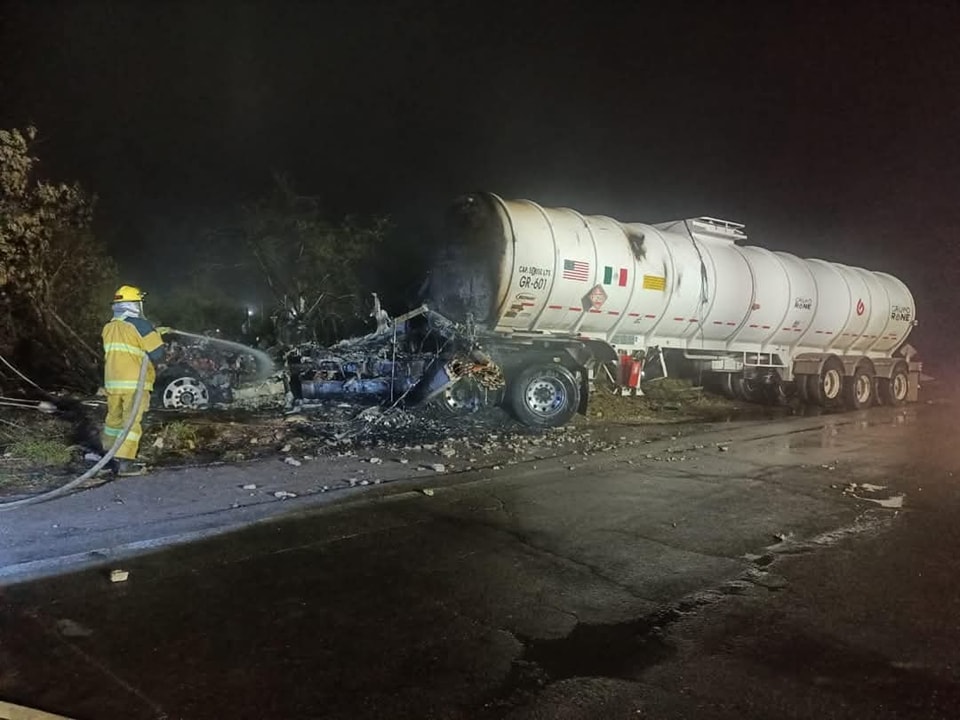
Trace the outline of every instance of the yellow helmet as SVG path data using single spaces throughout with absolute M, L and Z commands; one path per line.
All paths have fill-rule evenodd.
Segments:
M 113 302 L 141 302 L 146 295 L 146 293 L 136 286 L 124 285 L 116 290 Z

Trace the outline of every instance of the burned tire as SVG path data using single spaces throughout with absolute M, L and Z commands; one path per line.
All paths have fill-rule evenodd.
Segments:
M 909 390 L 909 379 L 907 369 L 902 366 L 897 366 L 889 379 L 883 378 L 879 379 L 877 385 L 879 399 L 882 404 L 896 407 L 905 404 Z
M 515 417 L 521 422 L 532 427 L 557 427 L 566 423 L 574 416 L 580 403 L 580 389 L 579 384 L 573 374 L 563 366 L 554 364 L 542 364 L 528 367 L 522 370 L 511 380 L 508 390 L 508 403 Z
M 474 413 L 483 407 L 485 398 L 477 382 L 471 377 L 465 377 L 443 391 L 434 401 L 440 405 L 453 415 L 462 416 Z
M 858 366 L 853 375 L 844 379 L 843 395 L 846 408 L 850 410 L 861 410 L 871 406 L 874 398 L 874 380 L 871 374 Z
M 824 408 L 832 408 L 838 406 L 842 400 L 844 375 L 842 363 L 837 358 L 830 358 L 823 365 L 819 374 L 807 376 L 807 395 L 810 401 Z

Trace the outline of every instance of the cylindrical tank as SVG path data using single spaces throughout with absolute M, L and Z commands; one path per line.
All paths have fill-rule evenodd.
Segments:
M 445 254 L 432 271 L 431 298 L 438 310 L 462 321 L 470 313 L 477 323 L 495 331 L 570 334 L 602 339 L 624 349 L 657 345 L 695 350 L 796 353 L 806 351 L 889 356 L 906 338 L 915 322 L 915 304 L 909 289 L 892 275 L 736 244 L 747 238 L 739 224 L 705 218 L 655 225 L 624 223 L 602 216 L 583 216 L 571 209 L 545 209 L 530 201 L 507 201 L 486 193 L 464 196 L 451 210 Z

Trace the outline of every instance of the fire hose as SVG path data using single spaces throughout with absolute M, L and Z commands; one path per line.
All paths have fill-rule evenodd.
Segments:
M 133 401 L 133 408 L 124 426 L 111 447 L 92 467 L 78 477 L 55 489 L 29 497 L 10 502 L 0 503 L 0 512 L 16 508 L 47 501 L 67 493 L 95 475 L 108 464 L 125 441 L 138 416 L 144 396 L 144 388 L 148 369 L 150 362 L 148 356 L 144 354 L 141 364 L 135 393 Z

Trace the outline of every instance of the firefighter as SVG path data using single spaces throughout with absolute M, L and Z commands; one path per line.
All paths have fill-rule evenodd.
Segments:
M 102 443 L 105 451 L 112 447 L 117 437 L 121 435 L 133 411 L 141 364 L 145 355 L 149 360 L 141 401 L 135 418 L 128 434 L 116 453 L 112 469 L 118 475 L 140 474 L 144 470 L 134 462 L 137 456 L 141 434 L 141 418 L 148 405 L 156 373 L 154 365 L 164 357 L 164 347 L 160 332 L 143 316 L 143 298 L 147 294 L 135 286 L 123 285 L 116 291 L 113 301 L 113 319 L 104 326 L 102 336 L 105 358 L 104 387 L 107 398 L 107 414 L 102 435 Z

